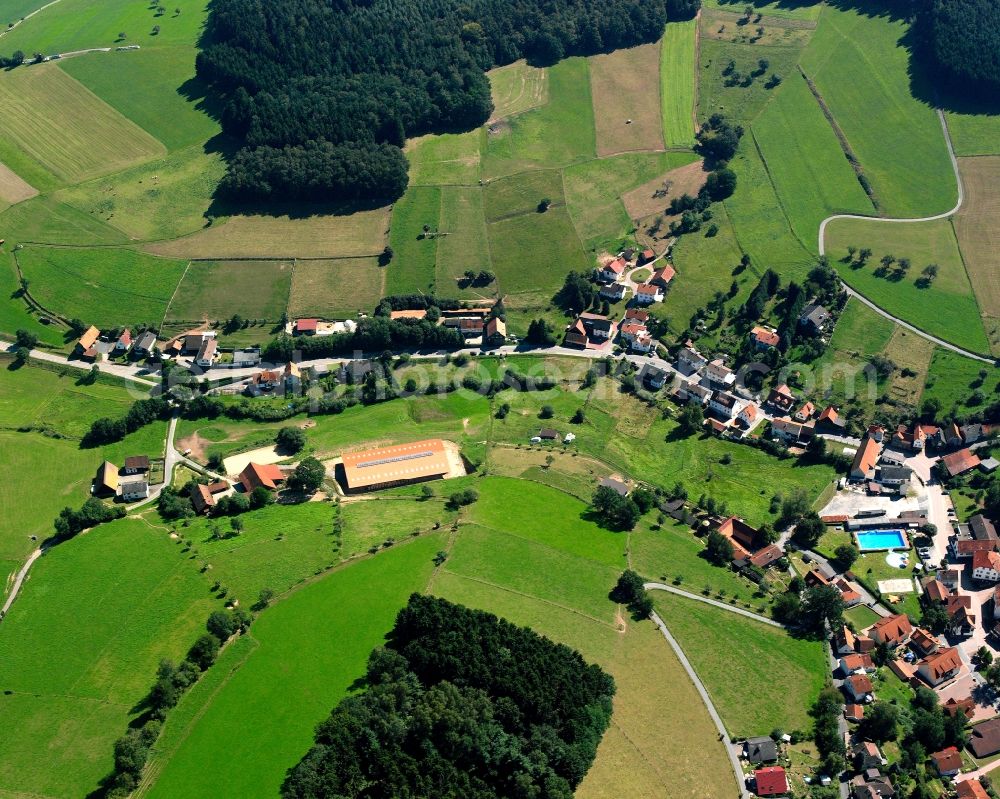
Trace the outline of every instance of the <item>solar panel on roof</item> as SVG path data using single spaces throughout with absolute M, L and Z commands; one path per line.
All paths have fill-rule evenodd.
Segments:
M 433 450 L 425 450 L 420 452 L 363 462 L 355 464 L 355 468 L 364 468 L 383 465 L 391 463 L 409 460 L 431 456 L 435 454 Z

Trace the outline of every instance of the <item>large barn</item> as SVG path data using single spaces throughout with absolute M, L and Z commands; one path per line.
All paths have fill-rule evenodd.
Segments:
M 444 478 L 451 469 L 444 442 L 438 438 L 410 443 L 350 453 L 343 455 L 343 484 L 348 492 L 372 491 L 406 484 Z

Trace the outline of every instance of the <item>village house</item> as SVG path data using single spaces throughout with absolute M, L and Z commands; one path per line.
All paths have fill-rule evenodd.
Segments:
M 974 726 L 971 731 L 969 744 L 977 758 L 984 758 L 1000 752 L 1000 718 L 993 718 Z
M 848 697 L 856 703 L 868 703 L 872 701 L 872 696 L 874 689 L 873 685 L 869 677 L 864 674 L 852 674 L 843 681 L 843 688 Z
M 971 719 L 975 711 L 976 703 L 970 696 L 962 699 L 957 699 L 951 696 L 942 706 L 944 712 L 948 715 L 953 717 L 959 713 L 963 714 L 967 719 Z
M 759 417 L 758 407 L 753 403 L 749 403 L 737 414 L 737 422 L 747 430 L 752 429 L 756 423 Z
M 961 755 L 956 747 L 953 746 L 931 754 L 930 757 L 934 764 L 939 775 L 943 777 L 951 777 L 956 775 L 961 771 L 962 765 L 962 760 Z
M 853 746 L 851 752 L 853 764 L 856 770 L 860 771 L 864 771 L 875 768 L 876 769 L 887 765 L 887 760 L 879 748 L 875 743 L 868 741 L 858 741 Z
M 958 783 L 956 790 L 957 799 L 990 799 L 989 795 L 979 780 L 974 778 Z
M 675 368 L 685 376 L 689 376 L 698 372 L 707 365 L 708 360 L 691 346 L 684 346 L 678 353 L 676 357 Z
M 119 487 L 119 470 L 117 466 L 109 461 L 104 461 L 98 469 L 93 485 L 93 493 L 97 496 L 113 496 L 117 494 Z
M 744 745 L 744 757 L 749 763 L 756 764 L 777 762 L 779 753 L 777 745 L 771 737 L 766 736 L 747 739 Z
M 969 423 L 961 427 L 960 431 L 963 441 L 967 446 L 982 440 L 988 432 L 983 425 L 976 423 Z
M 617 302 L 625 298 L 628 288 L 624 283 L 615 282 L 602 285 L 599 291 L 599 296 L 612 302 Z
M 651 249 L 645 249 L 640 254 L 637 263 L 641 266 L 649 263 L 655 260 L 656 256 L 654 251 Z
M 955 477 L 973 469 L 980 465 L 980 460 L 977 455 L 966 448 L 942 457 L 940 462 L 949 477 Z
M 913 473 L 911 468 L 906 466 L 883 465 L 878 468 L 876 478 L 878 482 L 885 486 L 898 487 L 903 487 L 910 482 Z
M 844 708 L 844 716 L 846 721 L 857 723 L 863 720 L 864 716 L 864 706 L 859 704 L 847 703 Z
M 794 405 L 796 400 L 787 385 L 781 384 L 769 391 L 765 404 L 776 412 L 782 414 L 789 414 Z
M 253 367 L 259 364 L 261 360 L 261 352 L 259 347 L 239 349 L 234 351 L 232 362 L 234 367 L 241 368 Z
M 806 422 L 815 414 L 815 408 L 812 403 L 807 401 L 793 414 L 793 419 L 800 422 Z
M 304 335 L 309 336 L 315 335 L 317 331 L 319 320 L 314 318 L 295 319 L 293 326 L 293 335 L 300 336 Z
M 870 768 L 852 778 L 851 783 L 851 791 L 854 799 L 892 799 L 896 796 L 895 789 L 890 779 L 877 768 Z
M 838 665 L 839 672 L 845 677 L 854 674 L 873 673 L 876 668 L 873 660 L 869 654 L 863 654 L 851 653 L 840 658 Z
M 804 308 L 799 319 L 799 326 L 809 332 L 816 334 L 822 333 L 827 325 L 831 317 L 829 311 L 821 305 L 815 304 L 810 304 Z
M 195 359 L 195 363 L 199 366 L 204 368 L 208 368 L 212 366 L 217 358 L 217 340 L 213 337 L 206 337 L 202 342 Z
M 827 406 L 819 415 L 816 422 L 816 428 L 818 432 L 836 435 L 842 435 L 845 427 L 845 422 L 840 418 L 836 409 L 832 406 Z
M 856 642 L 857 638 L 854 632 L 846 625 L 842 625 L 833 636 L 833 650 L 835 655 L 842 656 L 856 652 Z
M 75 347 L 75 354 L 86 360 L 95 360 L 98 354 L 95 345 L 100 337 L 100 330 L 96 327 L 91 325 L 87 329 L 80 337 Z
M 890 646 L 898 646 L 906 643 L 909 639 L 913 629 L 908 617 L 904 614 L 897 614 L 879 620 L 869 629 L 869 635 L 878 643 Z
M 749 339 L 751 343 L 757 351 L 765 351 L 777 347 L 780 343 L 780 336 L 772 329 L 759 326 L 754 326 L 749 333 Z
M 124 465 L 124 470 L 125 474 L 130 475 L 144 474 L 149 472 L 150 468 L 150 461 L 149 457 L 145 455 L 139 456 L 129 456 L 125 458 Z
M 644 309 L 633 307 L 625 309 L 624 320 L 638 322 L 644 324 L 648 322 L 650 318 L 650 312 Z
M 878 441 L 873 436 L 867 436 L 858 448 L 851 466 L 850 474 L 851 480 L 870 480 L 874 478 L 875 470 L 881 448 Z
M 739 412 L 741 408 L 741 403 L 734 395 L 721 391 L 714 391 L 709 401 L 709 410 L 717 415 L 722 419 L 726 421 L 732 420 Z
M 282 375 L 279 371 L 267 369 L 254 374 L 250 382 L 250 387 L 259 391 L 271 391 L 278 387 L 282 384 Z
M 127 352 L 133 343 L 131 332 L 128 328 L 125 328 L 116 341 L 115 346 L 115 350 L 118 352 Z
M 149 494 L 149 484 L 145 477 L 133 477 L 121 482 L 121 495 L 123 500 L 128 501 L 136 501 L 148 498 Z
M 506 342 L 507 332 L 505 321 L 497 317 L 491 317 L 485 324 L 483 328 L 483 342 L 484 346 L 501 346 Z
M 640 385 L 646 388 L 654 391 L 658 391 L 664 387 L 669 377 L 668 373 L 664 370 L 647 363 L 643 367 L 639 374 L 637 379 Z
M 676 273 L 674 267 L 668 263 L 654 271 L 648 282 L 650 285 L 657 286 L 665 290 L 668 288 Z
M 973 580 L 982 583 L 996 583 L 1000 582 L 1000 553 L 993 550 L 987 551 L 978 551 L 973 554 L 972 561 L 972 574 Z
M 950 647 L 938 651 L 926 658 L 918 664 L 917 671 L 920 677 L 924 679 L 931 687 L 935 687 L 957 676 L 963 665 L 957 649 Z
M 620 327 L 619 334 L 622 340 L 631 345 L 639 336 L 649 333 L 643 323 L 630 320 L 625 320 Z
M 849 581 L 840 576 L 834 583 L 835 587 L 841 592 L 842 598 L 846 607 L 850 608 L 860 604 L 862 600 L 862 596 L 858 590 Z
M 190 496 L 195 512 L 199 514 L 209 513 L 216 504 L 216 495 L 223 493 L 229 490 L 229 484 L 223 481 L 219 481 L 208 484 L 194 483 L 190 492 Z
M 979 540 L 998 540 L 1000 537 L 993 522 L 980 513 L 969 518 L 968 523 L 970 531 L 974 539 Z
M 707 405 L 711 397 L 713 392 L 709 389 L 697 384 L 684 382 L 682 381 L 677 388 L 676 395 L 679 401 L 699 404 L 703 406 Z
M 774 419 L 771 423 L 771 432 L 773 438 L 783 441 L 789 445 L 797 445 L 806 443 L 812 438 L 814 431 L 813 425 L 809 424 L 803 424 L 785 419 Z
M 591 313 L 582 313 L 573 324 L 568 327 L 565 336 L 565 345 L 593 349 L 600 349 L 613 339 L 617 332 L 617 324 L 602 316 Z
M 734 558 L 749 558 L 750 555 L 766 546 L 767 542 L 758 529 L 751 526 L 738 517 L 730 516 L 719 523 L 717 531 L 732 542 L 734 550 Z
M 949 541 L 949 551 L 953 558 L 960 560 L 964 560 L 973 558 L 977 552 L 994 552 L 1000 550 L 1000 542 L 993 540 L 985 540 L 963 539 L 952 537 Z
M 133 347 L 133 353 L 138 356 L 143 357 L 147 356 L 151 354 L 156 345 L 156 336 L 154 332 L 150 331 L 146 331 L 139 339 L 137 343 Z
M 785 769 L 779 766 L 770 766 L 757 769 L 754 774 L 755 793 L 761 797 L 778 797 L 787 794 L 790 789 Z
M 721 359 L 714 359 L 704 367 L 702 384 L 714 390 L 726 390 L 735 384 L 736 376 L 734 372 L 724 365 Z
M 625 497 L 630 493 L 630 488 L 624 481 L 611 477 L 600 478 L 598 482 L 599 487 L 609 488 L 620 496 Z
M 634 301 L 642 305 L 648 305 L 662 302 L 665 295 L 662 287 L 658 284 L 646 283 L 636 285 Z
M 285 474 L 278 466 L 271 464 L 259 464 L 250 462 L 238 476 L 238 480 L 247 494 L 259 487 L 263 487 L 269 490 L 276 490 L 285 480 Z
M 939 644 L 938 640 L 928 631 L 922 628 L 916 628 L 913 633 L 910 640 L 910 645 L 918 655 L 925 658 L 937 651 Z
M 620 280 L 627 268 L 627 262 L 622 258 L 617 258 L 610 261 L 599 269 L 596 274 L 596 278 L 599 282 L 606 283 L 611 283 Z

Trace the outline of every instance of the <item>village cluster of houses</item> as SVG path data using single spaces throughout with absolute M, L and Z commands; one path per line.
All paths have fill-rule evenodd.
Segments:
M 150 459 L 147 455 L 127 456 L 121 468 L 109 461 L 103 462 L 98 469 L 92 487 L 92 492 L 95 497 L 117 499 L 127 502 L 140 501 L 149 497 L 149 485 Z
M 493 311 L 492 306 L 440 310 L 439 325 L 458 331 L 462 336 L 464 341 L 471 346 L 493 347 L 502 346 L 507 340 L 506 323 L 501 319 L 492 315 Z M 350 320 L 342 322 L 327 322 L 314 318 L 295 319 L 291 326 L 291 333 L 296 336 L 321 336 L 339 333 L 353 332 L 356 328 L 356 323 Z M 410 319 L 421 320 L 427 318 L 427 309 L 390 311 L 390 320 Z
M 598 295 L 611 302 L 617 302 L 627 298 L 630 290 L 634 292 L 631 301 L 637 305 L 646 306 L 664 301 L 667 290 L 676 273 L 674 267 L 667 263 L 653 270 L 651 275 L 646 282 L 635 284 L 633 291 L 625 279 L 631 270 L 655 262 L 655 254 L 650 248 L 637 254 L 634 250 L 628 249 L 619 254 L 617 258 L 609 259 L 594 272 L 595 280 L 602 285 Z
M 136 338 L 128 327 L 116 337 L 102 336 L 98 327 L 90 326 L 80 337 L 74 348 L 74 355 L 81 360 L 95 362 L 101 357 L 129 356 L 135 359 L 148 358 L 158 351 L 162 358 L 169 360 L 183 356 L 190 357 L 195 364 L 206 369 L 216 365 L 220 356 L 216 331 L 209 330 L 184 333 L 159 346 L 156 332 L 148 329 Z M 252 367 L 261 362 L 261 352 L 258 346 L 233 351 L 232 367 Z
M 127 328 L 117 337 L 103 337 L 100 330 L 96 327 L 91 325 L 85 330 L 76 343 L 74 349 L 74 355 L 84 361 L 95 362 L 101 355 L 108 356 L 132 355 L 134 357 L 149 357 L 156 345 L 156 334 L 151 331 L 146 331 L 139 336 L 138 340 L 134 339 L 131 330 Z

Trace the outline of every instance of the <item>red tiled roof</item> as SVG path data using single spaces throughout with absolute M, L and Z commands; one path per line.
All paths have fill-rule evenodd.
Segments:
M 823 410 L 819 416 L 819 421 L 826 421 L 835 422 L 840 418 L 836 410 L 833 406 L 828 406 Z
M 780 336 L 775 332 L 759 326 L 755 326 L 751 331 L 751 335 L 758 343 L 772 347 L 778 346 L 780 342 Z
M 626 263 L 623 258 L 618 258 L 605 265 L 603 269 L 614 273 L 617 275 L 621 275 L 624 271 L 626 267 Z
M 788 792 L 789 786 L 786 774 L 784 768 L 776 766 L 757 769 L 755 773 L 756 794 L 760 796 L 779 796 Z
M 673 266 L 668 264 L 655 271 L 650 279 L 650 282 L 655 282 L 664 284 L 668 284 L 675 276 L 676 272 Z
M 963 449 L 943 457 L 941 460 L 950 475 L 955 476 L 963 473 L 977 467 L 980 463 L 979 457 L 968 449 Z
M 956 747 L 952 746 L 932 754 L 931 757 L 934 761 L 939 773 L 960 770 L 962 766 L 962 759 L 960 754 Z
M 284 474 L 278 466 L 271 464 L 258 464 L 251 462 L 239 475 L 240 481 L 248 493 L 260 486 L 273 490 L 277 488 L 277 484 L 285 480 Z
M 1000 555 L 994 549 L 988 550 L 976 550 L 973 554 L 972 566 L 974 570 L 981 569 L 1000 571 Z
M 903 614 L 897 614 L 892 616 L 884 618 L 872 625 L 870 632 L 872 636 L 887 642 L 888 643 L 894 643 L 903 641 L 912 631 L 912 626 L 907 616 Z
M 958 650 L 952 647 L 940 651 L 927 657 L 921 665 L 931 681 L 937 683 L 961 668 L 962 662 L 958 654 Z
M 852 466 L 852 473 L 867 474 L 873 470 L 877 462 L 880 449 L 877 441 L 873 438 L 867 437 L 857 451 Z
M 318 325 L 318 319 L 314 318 L 296 319 L 295 328 L 298 332 L 316 332 Z
M 971 779 L 957 784 L 957 795 L 958 799 L 989 799 L 989 795 L 978 779 Z
M 647 310 L 636 308 L 628 308 L 625 313 L 625 319 L 638 321 L 639 322 L 646 322 L 651 317 Z

